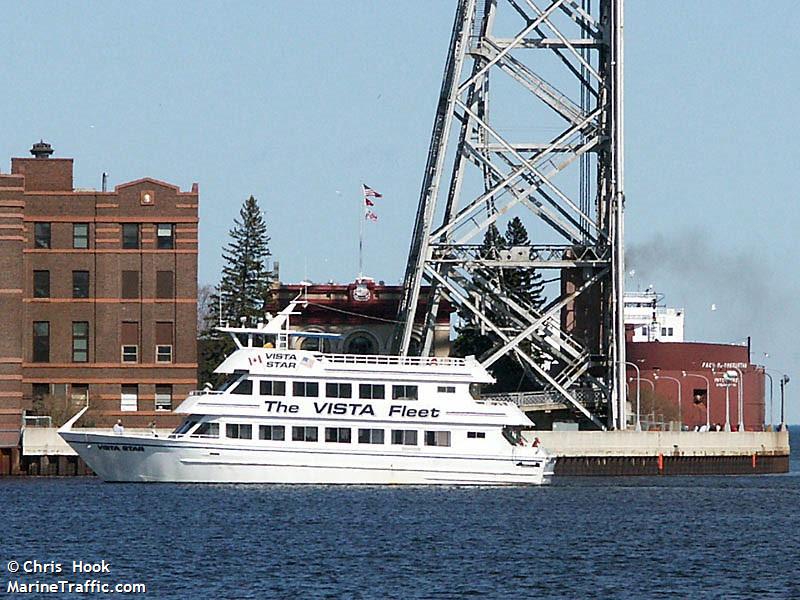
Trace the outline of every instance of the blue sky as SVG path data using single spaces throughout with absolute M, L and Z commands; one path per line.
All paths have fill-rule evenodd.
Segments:
M 1 3 L 0 47 L 6 68 L 1 104 L 0 169 L 8 170 L 10 156 L 23 156 L 39 137 L 52 143 L 58 156 L 74 156 L 76 187 L 99 187 L 101 172 L 109 172 L 111 185 L 149 175 L 187 187 L 198 181 L 201 193 L 200 282 L 215 283 L 221 264 L 220 247 L 243 200 L 252 193 L 259 199 L 269 223 L 272 250 L 284 280 L 349 281 L 356 275 L 360 184 L 364 181 L 384 194 L 378 224 L 367 224 L 365 271 L 376 278 L 396 283 L 402 277 L 454 10 L 452 1 L 350 2 L 179 3 Z M 655 285 L 670 304 L 686 307 L 688 338 L 738 343 L 752 335 L 755 360 L 800 378 L 797 239 L 800 222 L 796 177 L 798 126 L 793 110 L 800 93 L 800 16 L 789 0 L 769 3 L 682 0 L 666 3 L 630 0 L 626 4 L 627 236 L 634 275 L 630 287 Z M 791 402 L 792 421 L 800 421 L 800 402 Z M 800 382 L 789 384 L 790 399 Z

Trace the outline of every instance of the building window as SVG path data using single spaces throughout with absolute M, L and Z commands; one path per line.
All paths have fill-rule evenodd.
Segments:
M 351 428 L 329 427 L 325 427 L 325 442 L 342 443 L 351 443 Z
M 359 399 L 385 399 L 385 389 L 383 384 L 359 384 Z
M 40 401 L 46 396 L 50 395 L 50 383 L 32 383 L 32 396 L 34 400 Z
M 50 298 L 50 272 L 47 270 L 35 270 L 33 273 L 33 298 Z
M 156 362 L 167 363 L 173 362 L 173 349 L 174 345 L 173 334 L 173 322 L 156 322 Z
M 397 445 L 417 445 L 417 430 L 392 430 L 391 433 L 392 444 Z
M 358 443 L 363 444 L 384 444 L 384 429 L 359 429 L 358 436 Z
M 175 244 L 174 237 L 174 224 L 157 224 L 157 249 L 174 249 Z
M 248 424 L 232 424 L 226 424 L 226 437 L 232 439 L 252 439 L 252 425 Z
M 132 412 L 138 410 L 138 385 L 121 385 L 120 409 L 121 411 Z
M 326 397 L 331 398 L 352 398 L 352 385 L 349 383 L 326 383 Z
M 140 225 L 137 223 L 126 223 L 122 225 L 122 249 L 138 249 L 140 246 Z
M 455 386 L 438 386 L 437 388 L 437 392 L 439 393 L 454 394 L 455 392 Z
M 122 362 L 134 363 L 139 361 L 138 349 L 139 347 L 139 322 L 123 322 L 121 326 L 121 358 Z
M 73 298 L 82 299 L 89 297 L 89 282 L 90 280 L 88 271 L 72 271 L 72 278 Z
M 485 432 L 481 432 L 469 431 L 467 432 L 467 436 L 468 438 L 479 439 L 485 439 L 486 436 Z
M 292 426 L 292 440 L 295 441 L 318 442 L 318 432 L 316 427 Z
M 124 299 L 136 299 L 140 297 L 139 282 L 139 271 L 133 271 L 123 270 L 121 273 L 121 297 Z
M 33 323 L 33 362 L 49 362 L 50 358 L 50 323 L 47 321 L 38 321 Z
M 89 326 L 88 322 L 72 322 L 72 362 L 88 362 L 89 332 Z
M 230 393 L 238 395 L 252 395 L 253 387 L 253 381 L 250 379 L 245 379 L 240 382 L 232 389 Z
M 89 246 L 89 223 L 73 223 L 73 248 L 78 249 L 87 249 Z
M 425 446 L 451 446 L 451 431 L 425 431 Z
M 293 396 L 300 397 L 318 397 L 319 394 L 317 382 L 294 381 L 293 384 Z
M 88 392 L 89 388 L 88 384 L 70 384 L 70 398 L 73 403 L 84 405 L 88 404 L 89 397 L 88 396 Z
M 51 223 L 37 222 L 34 225 L 34 244 L 35 248 L 43 248 L 47 249 L 51 248 Z
M 156 298 L 161 299 L 171 299 L 175 297 L 174 282 L 174 273 L 171 271 L 157 271 L 156 276 Z
M 418 400 L 418 386 L 414 385 L 392 385 L 392 397 L 396 400 Z
M 157 384 L 155 390 L 155 400 L 154 407 L 156 411 L 168 411 L 172 409 L 172 397 L 173 389 L 171 384 Z
M 345 353 L 351 354 L 372 355 L 377 354 L 377 347 L 375 341 L 370 337 L 365 334 L 357 334 L 346 341 Z
M 191 434 L 191 437 L 214 438 L 219 438 L 219 423 L 204 422 Z
M 259 425 L 259 440 L 282 441 L 285 439 L 285 430 L 284 426 L 270 425 Z
M 281 381 L 261 380 L 259 386 L 260 395 L 269 396 L 285 396 L 286 392 L 286 386 L 285 381 Z

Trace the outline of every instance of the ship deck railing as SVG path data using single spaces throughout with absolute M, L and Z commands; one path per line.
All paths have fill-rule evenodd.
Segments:
M 456 367 L 463 367 L 467 365 L 467 359 L 463 358 L 447 357 L 425 357 L 411 356 L 375 355 L 332 354 L 318 354 L 318 358 L 327 362 L 335 364 L 408 366 L 413 367 L 435 366 Z

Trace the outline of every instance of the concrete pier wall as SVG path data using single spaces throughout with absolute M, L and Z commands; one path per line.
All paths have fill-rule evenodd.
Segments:
M 527 438 L 539 437 L 541 445 L 558 456 L 555 474 L 564 476 L 659 475 L 756 474 L 781 473 L 788 472 L 790 451 L 788 431 L 774 432 L 637 432 L 537 431 L 526 433 Z

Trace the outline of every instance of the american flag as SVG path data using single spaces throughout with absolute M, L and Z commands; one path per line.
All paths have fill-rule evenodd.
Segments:
M 375 198 L 382 198 L 382 194 L 371 188 L 365 184 L 362 184 L 364 198 L 372 197 Z

